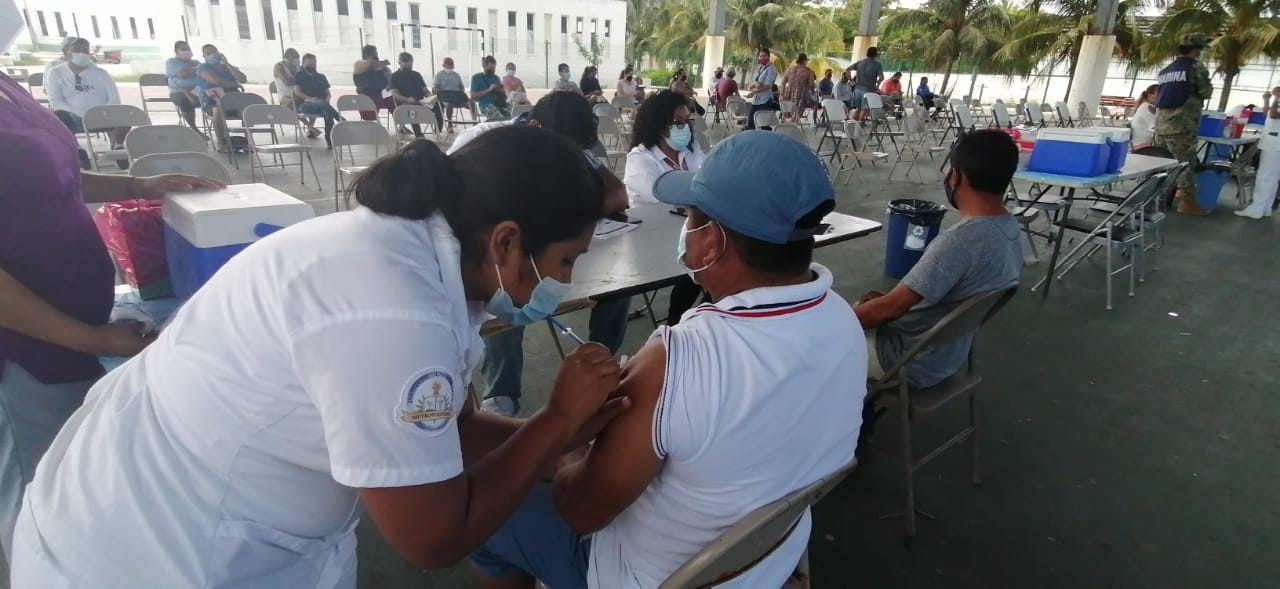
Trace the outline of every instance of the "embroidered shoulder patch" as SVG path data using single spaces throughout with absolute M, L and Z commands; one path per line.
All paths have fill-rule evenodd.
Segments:
M 455 414 L 454 399 L 454 381 L 450 372 L 443 368 L 429 368 L 410 379 L 401 395 L 395 414 L 395 421 L 428 432 L 439 432 L 444 430 L 452 420 Z

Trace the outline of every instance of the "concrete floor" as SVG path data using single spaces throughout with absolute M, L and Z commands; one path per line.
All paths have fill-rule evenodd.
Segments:
M 1277 291 L 1272 284 L 1280 269 L 1274 246 L 1280 238 L 1280 221 L 1250 221 L 1230 215 L 1235 203 L 1224 198 L 1224 208 L 1208 218 L 1172 217 L 1158 267 L 1129 299 L 1119 277 L 1115 310 L 1104 311 L 1102 265 L 1087 262 L 1055 287 L 1047 301 L 1027 289 L 1044 271 L 1043 264 L 1026 266 L 1023 290 L 979 337 L 981 370 L 986 380 L 979 393 L 985 485 L 976 489 L 968 483 L 967 447 L 953 450 L 917 474 L 917 506 L 938 519 L 920 521 L 918 537 L 909 545 L 902 539 L 900 463 L 890 455 L 873 456 L 817 508 L 811 547 L 815 587 L 1280 587 L 1280 507 L 1280 478 L 1275 475 L 1280 459 L 1279 339 L 1269 333 L 1277 324 Z M 361 588 L 472 587 L 465 570 L 422 572 L 406 564 L 367 525 L 361 528 Z M 887 180 L 887 166 L 863 168 L 848 185 L 838 185 L 838 211 L 880 219 L 888 199 L 909 197 L 943 201 L 942 188 L 928 169 L 928 182 Z M 884 237 L 882 233 L 818 251 L 817 260 L 834 270 L 839 293 L 852 300 L 867 290 L 893 285 L 881 275 Z M 538 406 L 558 364 L 545 331 L 529 330 L 525 407 Z M 296 173 L 272 172 L 272 182 L 324 212 L 333 211 L 332 193 L 296 186 Z M 939 436 L 962 423 L 963 411 L 957 408 L 917 423 L 918 442 Z M 623 352 L 638 348 L 651 330 L 647 320 L 634 321 Z M 329 157 L 319 142 L 314 154 L 326 189 L 331 189 Z M 877 441 L 896 448 L 893 419 L 887 419 Z M 586 313 L 579 313 L 566 322 L 585 333 Z M 247 167 L 235 175 L 247 182 Z

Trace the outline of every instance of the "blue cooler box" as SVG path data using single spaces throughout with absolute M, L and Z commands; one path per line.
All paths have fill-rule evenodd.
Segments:
M 1258 111 L 1252 112 L 1250 117 L 1248 123 L 1252 125 L 1265 125 L 1266 121 L 1266 115 L 1265 111 L 1259 110 Z
M 1221 112 L 1213 111 L 1203 113 L 1199 129 L 1197 134 L 1201 137 L 1223 137 L 1226 129 L 1226 114 Z
M 1110 137 L 1110 129 L 1104 132 L 1090 129 L 1043 129 L 1039 134 L 1028 164 L 1028 171 L 1078 177 L 1095 177 L 1106 173 L 1111 156 Z
M 1128 129 L 1120 129 L 1118 128 L 1109 130 L 1110 136 L 1110 146 L 1108 164 L 1106 170 L 1107 173 L 1118 173 L 1125 165 L 1131 144 L 1131 131 Z
M 265 184 L 230 185 L 221 191 L 167 194 L 163 202 L 163 214 L 166 252 L 174 294 L 180 298 L 189 298 L 231 258 L 257 240 L 282 228 L 315 217 L 311 206 Z

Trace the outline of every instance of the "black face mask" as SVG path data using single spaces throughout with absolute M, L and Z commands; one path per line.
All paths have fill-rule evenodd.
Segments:
M 308 72 L 313 74 L 316 73 L 316 69 L 317 69 L 315 65 L 310 65 L 308 66 L 304 66 L 303 69 Z

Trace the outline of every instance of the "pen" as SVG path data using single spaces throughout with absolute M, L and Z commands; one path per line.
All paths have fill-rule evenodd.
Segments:
M 582 345 L 587 342 L 581 338 L 568 327 L 553 317 L 548 317 L 547 320 L 548 324 L 559 331 L 578 345 Z

